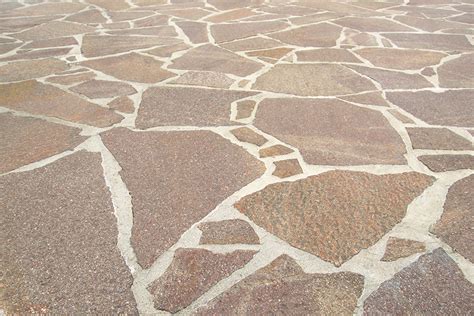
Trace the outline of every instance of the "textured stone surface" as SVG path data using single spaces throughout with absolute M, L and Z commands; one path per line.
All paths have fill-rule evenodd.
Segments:
M 254 110 L 256 103 L 255 101 L 251 100 L 245 100 L 243 101 L 237 102 L 237 110 L 236 119 L 243 119 L 247 118 L 251 116 Z
M 115 129 L 102 135 L 104 143 L 114 155 L 123 169 L 120 173 L 132 196 L 134 223 L 131 240 L 139 262 L 144 267 L 150 267 L 157 257 L 174 244 L 189 227 L 206 215 L 228 196 L 260 176 L 264 171 L 264 166 L 241 148 L 208 131 L 178 132 L 133 132 L 126 129 Z M 180 176 L 175 176 L 179 170 Z
M 172 313 L 176 313 L 187 306 L 221 280 L 244 266 L 247 262 L 251 260 L 255 252 L 240 250 L 225 254 L 216 254 L 204 249 L 185 249 L 181 248 L 176 251 L 171 265 L 159 279 L 152 283 L 149 290 L 154 297 L 155 307 L 159 310 L 164 310 Z
M 48 77 L 46 80 L 48 82 L 64 85 L 70 85 L 90 80 L 94 78 L 95 74 L 94 73 L 89 71 L 89 72 L 82 73 L 76 74 L 57 76 Z
M 387 19 L 379 18 L 355 17 L 348 17 L 340 19 L 333 22 L 344 27 L 358 30 L 364 32 L 389 32 L 408 31 L 412 30 L 408 27 L 394 22 Z
M 260 244 L 258 236 L 248 222 L 240 219 L 233 219 L 231 220 L 224 220 L 216 222 L 205 222 L 198 225 L 198 227 L 202 232 L 199 244 L 217 244 L 221 245 L 232 244 Z
M 79 129 L 64 126 L 47 122 L 42 120 L 31 118 L 14 116 L 10 114 L 5 113 L 0 115 L 0 149 L 0 173 L 11 171 L 22 166 L 54 155 L 73 148 L 85 140 L 85 137 L 79 136 Z
M 72 91 L 86 96 L 90 98 L 108 98 L 127 95 L 133 94 L 137 92 L 131 85 L 121 82 L 116 81 L 94 80 L 89 81 L 85 82 L 71 88 L 69 89 Z
M 116 98 L 107 104 L 109 108 L 122 112 L 127 113 L 133 113 L 135 109 L 133 101 L 128 97 L 126 96 Z
M 279 42 L 271 39 L 260 37 L 251 37 L 253 38 L 243 39 L 221 44 L 220 46 L 226 49 L 233 51 L 245 51 L 263 49 L 268 49 L 281 46 L 282 44 Z
M 325 23 L 320 24 L 304 26 L 290 30 L 270 34 L 269 36 L 273 38 L 281 41 L 288 44 L 305 47 L 330 47 L 336 45 L 336 40 L 340 37 L 341 28 L 337 27 L 337 26 Z
M 32 28 L 16 34 L 15 33 L 14 37 L 24 41 L 40 39 L 46 39 L 74 35 L 83 33 L 87 33 L 95 31 L 94 27 L 73 23 L 56 21 L 52 21 L 47 23 L 36 26 Z
M 474 169 L 474 155 L 427 155 L 419 156 L 418 159 L 430 169 L 436 172 L 441 172 L 457 170 L 464 169 Z
M 441 53 L 431 51 L 413 50 L 378 48 L 365 48 L 355 51 L 358 55 L 370 61 L 374 66 L 378 67 L 405 70 L 414 70 L 438 64 L 445 55 Z
M 185 87 L 153 87 L 144 92 L 136 121 L 138 128 L 146 128 L 163 125 L 185 125 L 204 126 L 227 125 L 234 124 L 230 122 L 231 103 L 239 99 L 253 95 L 255 93 L 242 91 L 220 90 Z
M 346 272 L 323 274 L 313 274 L 305 273 L 297 263 L 290 257 L 286 255 L 282 255 L 265 267 L 250 275 L 198 310 L 198 315 L 262 315 L 285 314 L 311 314 L 334 315 L 351 315 L 355 310 L 358 298 L 362 293 L 364 280 L 362 275 Z
M 472 50 L 472 46 L 465 36 L 459 35 L 431 34 L 400 33 L 388 33 L 383 35 L 394 43 L 400 47 L 407 48 L 428 49 L 446 51 L 459 50 L 463 51 L 468 50 Z
M 18 81 L 37 78 L 52 74 L 66 70 L 68 67 L 66 63 L 62 61 L 57 59 L 52 58 L 50 59 L 46 59 L 26 61 L 20 61 L 7 64 L 0 67 L 0 82 Z
M 321 49 L 307 50 L 296 52 L 297 59 L 301 62 L 338 62 L 359 63 L 361 62 L 353 53 L 348 50 L 342 49 L 326 48 L 328 49 Z
M 384 261 L 394 261 L 403 258 L 408 257 L 414 254 L 424 252 L 426 248 L 424 243 L 416 241 L 405 239 L 390 237 L 387 242 L 385 252 L 381 260 Z
M 293 150 L 285 146 L 281 145 L 272 145 L 274 146 L 267 147 L 259 150 L 259 154 L 261 158 L 276 156 L 289 154 L 294 152 Z
M 368 92 L 364 93 L 346 96 L 341 97 L 341 99 L 351 102 L 367 105 L 372 105 L 388 107 L 389 105 L 385 99 L 380 92 Z
M 256 115 L 255 124 L 258 128 L 299 149 L 305 161 L 311 164 L 328 165 L 367 164 L 371 163 L 380 164 L 401 164 L 405 163 L 404 155 L 405 147 L 400 137 L 381 114 L 373 110 L 365 109 L 337 100 L 305 100 L 293 98 L 285 99 L 268 99 L 261 102 Z M 343 119 L 350 116 L 351 120 Z
M 186 85 L 194 85 L 211 87 L 218 88 L 229 88 L 235 81 L 229 77 L 225 74 L 217 72 L 197 71 L 191 71 L 182 75 L 170 83 Z
M 188 21 L 186 22 L 178 22 L 177 24 L 191 41 L 192 43 L 196 44 L 209 42 L 208 36 L 207 33 L 207 26 L 205 23 L 199 22 L 194 22 Z
M 274 162 L 275 166 L 275 171 L 274 169 L 273 175 L 278 177 L 280 178 L 284 178 L 299 174 L 301 174 L 303 171 L 297 159 L 291 159 L 287 160 L 283 160 Z
M 409 135 L 414 149 L 422 149 L 445 150 L 474 150 L 474 144 L 468 140 L 445 128 L 406 128 Z
M 264 145 L 267 141 L 267 139 L 263 136 L 257 133 L 251 129 L 247 127 L 242 127 L 235 129 L 231 130 L 231 133 L 240 141 L 254 144 L 255 145 L 260 146 Z
M 432 87 L 432 85 L 427 79 L 420 75 L 416 74 L 409 74 L 401 72 L 386 70 L 377 68 L 373 68 L 351 65 L 350 68 L 365 76 L 369 77 L 377 82 L 381 85 L 383 89 L 419 89 L 423 88 Z
M 2 249 L 2 296 L 0 303 L 5 312 L 20 314 L 40 313 L 59 314 L 117 314 L 137 314 L 135 303 L 131 290 L 132 277 L 117 247 L 117 234 L 116 221 L 108 189 L 102 175 L 100 154 L 94 153 L 79 152 L 41 168 L 31 171 L 6 175 L 0 178 L 0 186 L 2 191 L 1 204 L 3 204 L 1 238 L 8 246 Z
M 474 193 L 474 174 L 458 181 L 451 186 L 448 192 L 444 206 L 444 211 L 439 221 L 433 227 L 432 232 L 449 245 L 457 252 L 470 261 L 474 263 L 474 250 L 472 246 L 474 240 L 474 236 L 472 232 L 472 228 L 474 224 L 474 202 L 472 198 Z
M 285 28 L 288 26 L 286 23 L 279 21 L 274 21 L 268 22 L 263 22 L 236 23 L 226 24 L 219 24 L 211 26 L 211 33 L 213 37 L 217 43 L 226 42 L 234 40 L 253 36 L 259 34 L 263 34 L 280 30 Z
M 463 55 L 455 59 L 448 61 L 442 65 L 438 68 L 438 72 L 440 84 L 441 87 L 452 88 L 474 88 L 474 76 L 472 75 L 474 72 L 474 54 L 470 53 L 472 54 Z
M 70 121 L 101 127 L 109 126 L 122 120 L 121 116 L 113 112 L 68 93 L 55 87 L 47 85 L 46 85 L 33 80 L 16 83 L 0 85 L 0 103 L 1 105 L 14 110 L 26 112 L 37 115 L 51 116 Z
M 340 95 L 366 91 L 376 89 L 369 80 L 358 75 L 345 67 L 340 65 L 326 64 L 303 65 L 281 64 L 275 66 L 269 71 L 258 77 L 252 88 L 259 90 L 265 90 L 305 96 Z
M 342 264 L 363 249 L 370 247 L 405 217 L 407 205 L 432 183 L 433 179 L 425 175 L 414 172 L 379 176 L 361 172 L 347 171 L 331 171 L 292 182 L 286 182 L 269 185 L 262 190 L 245 197 L 236 203 L 235 207 L 262 228 L 287 242 L 291 245 L 311 253 L 338 266 Z
M 449 315 L 462 315 L 472 313 L 474 290 L 472 283 L 465 279 L 463 274 L 456 264 L 442 249 L 438 249 L 429 254 L 424 255 L 415 262 L 399 272 L 390 280 L 383 282 L 381 286 L 364 301 L 364 314 L 368 315 L 381 314 L 403 315 L 412 314 Z

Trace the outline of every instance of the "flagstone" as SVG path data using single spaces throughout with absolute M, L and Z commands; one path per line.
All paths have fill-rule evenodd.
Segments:
M 342 40 L 341 45 L 342 48 L 351 48 L 355 46 L 379 46 L 378 42 L 376 37 L 368 33 L 363 33 L 348 29 L 344 31 L 345 38 Z M 350 47 L 345 47 L 348 46 Z
M 380 261 L 395 261 L 401 258 L 408 257 L 415 254 L 425 252 L 426 248 L 424 243 L 417 241 L 406 239 L 390 237 L 387 242 L 384 254 Z
M 62 37 L 58 38 L 48 39 L 43 40 L 41 39 L 32 41 L 32 42 L 23 46 L 22 45 L 22 49 L 28 49 L 45 48 L 52 47 L 71 46 L 76 45 L 79 43 L 72 37 Z
M 406 48 L 425 49 L 445 51 L 468 51 L 473 49 L 473 45 L 469 42 L 465 36 L 461 35 L 435 34 L 431 34 L 427 33 L 423 34 L 409 33 L 387 33 L 382 35 L 389 39 L 399 47 Z
M 294 152 L 294 150 L 282 145 L 272 145 L 274 146 L 267 147 L 259 150 L 259 154 L 260 158 L 273 157 L 275 156 L 286 155 Z
M 240 8 L 214 15 L 207 18 L 204 20 L 209 21 L 214 23 L 229 22 L 227 21 L 239 20 L 243 18 L 244 18 L 256 15 L 257 13 L 253 12 L 251 9 L 247 8 Z
M 90 80 L 70 88 L 68 89 L 76 93 L 81 94 L 93 99 L 96 98 L 108 98 L 133 94 L 137 92 L 132 86 L 126 83 L 117 81 L 95 80 Z
M 474 14 L 472 13 L 466 13 L 461 15 L 449 18 L 450 21 L 454 21 L 462 23 L 471 24 L 471 25 L 474 24 Z
M 220 44 L 220 46 L 226 49 L 233 51 L 247 51 L 263 49 L 268 49 L 276 47 L 282 46 L 282 43 L 271 39 L 260 37 L 252 37 L 246 39 L 238 40 L 226 43 Z
M 149 54 L 160 57 L 170 57 L 176 52 L 182 51 L 190 48 L 192 47 L 184 43 L 178 43 L 178 44 L 162 46 L 146 51 L 147 54 Z
M 295 175 L 303 173 L 303 171 L 297 159 L 290 159 L 288 160 L 282 160 L 274 162 L 275 168 L 274 173 L 273 171 L 272 175 L 282 178 L 290 177 Z
M 414 121 L 410 118 L 407 116 L 403 114 L 399 111 L 395 109 L 389 109 L 388 112 L 394 116 L 397 119 L 401 122 L 405 124 L 414 124 Z
M 128 0 L 87 0 L 88 3 L 93 4 L 108 10 L 124 10 L 130 8 L 130 6 L 127 1 Z
M 417 28 L 427 32 L 433 32 L 441 30 L 450 28 L 459 27 L 459 24 L 442 20 L 428 19 L 428 18 L 409 16 L 395 16 L 394 19 L 409 26 Z
M 152 11 L 108 11 L 108 14 L 113 22 L 119 22 L 133 20 L 148 17 L 154 14 L 154 12 Z
M 49 16 L 59 14 L 71 14 L 80 11 L 85 8 L 85 5 L 80 3 L 64 2 L 59 2 L 55 3 L 40 3 L 35 5 L 19 8 L 11 12 L 15 16 L 32 16 L 47 15 Z
M 225 220 L 213 222 L 204 222 L 198 225 L 198 227 L 202 232 L 202 234 L 199 242 L 201 245 L 206 244 L 226 245 L 227 244 L 259 244 L 260 242 L 258 236 L 248 222 L 240 219 L 231 219 L 229 220 Z
M 218 88 L 229 88 L 235 81 L 226 75 L 227 74 L 216 72 L 207 72 L 191 71 L 185 73 L 169 83 L 175 84 L 192 85 L 204 86 Z
M 388 32 L 413 31 L 413 29 L 398 23 L 392 21 L 387 19 L 379 18 L 357 17 L 345 17 L 334 21 L 334 23 L 349 28 L 358 30 L 364 32 Z
M 65 62 L 58 59 L 50 58 L 51 59 L 46 59 L 26 61 L 21 61 L 9 63 L 0 67 L 0 82 L 18 81 L 37 78 L 60 72 L 70 68 Z
M 117 111 L 125 113 L 133 113 L 135 109 L 133 101 L 128 97 L 126 96 L 116 98 L 106 105 L 110 108 Z
M 439 64 L 442 58 L 448 56 L 442 53 L 429 51 L 400 49 L 378 48 L 365 48 L 354 51 L 355 53 L 367 60 L 376 67 L 406 70 L 412 70 L 421 69 L 425 67 Z
M 448 61 L 443 64 L 437 69 L 439 78 L 440 86 L 447 88 L 474 88 L 474 76 L 472 75 L 474 72 L 474 55 L 472 52 L 471 54 L 463 55 L 455 59 Z
M 285 43 L 303 47 L 331 47 L 336 45 L 336 42 L 340 35 L 342 28 L 328 23 L 319 24 L 304 26 L 286 31 L 269 34 L 268 36 L 281 41 Z
M 247 8 L 249 7 L 261 5 L 264 1 L 265 0 L 208 0 L 208 3 L 215 7 L 219 10 L 227 10 L 239 8 Z
M 0 58 L 0 62 L 4 62 L 22 60 L 27 60 L 40 59 L 52 57 L 58 57 L 63 56 L 68 54 L 72 49 L 71 47 L 65 47 L 61 48 L 53 48 L 37 50 L 18 50 L 16 54 L 4 58 Z
M 90 10 L 82 11 L 72 15 L 68 16 L 65 20 L 68 21 L 82 23 L 88 24 L 103 23 L 107 22 L 107 20 L 98 9 L 91 9 Z
M 208 43 L 209 41 L 207 29 L 207 24 L 202 22 L 185 21 L 183 22 L 177 22 L 176 25 L 182 29 L 186 36 L 190 39 L 193 44 Z
M 466 154 L 467 155 L 426 155 L 420 156 L 417 158 L 431 170 L 435 172 L 441 172 L 458 170 L 467 169 L 474 169 L 474 156 Z
M 473 150 L 474 146 L 472 142 L 462 137 L 446 128 L 431 128 L 416 127 L 412 128 L 406 128 L 409 135 L 414 149 L 421 149 L 444 150 Z
M 389 105 L 385 99 L 380 92 L 376 91 L 377 92 L 368 92 L 364 93 L 345 96 L 339 97 L 342 99 L 351 102 L 368 105 L 373 105 L 378 106 L 389 107 Z
M 284 29 L 289 26 L 287 23 L 280 21 L 264 21 L 262 22 L 249 22 L 243 23 L 243 22 L 224 24 L 215 24 L 210 27 L 211 34 L 217 43 L 233 41 L 234 40 L 254 36 L 259 34 L 263 34 L 280 30 Z
M 136 19 L 133 23 L 135 27 L 144 27 L 162 25 L 168 25 L 169 17 L 165 15 L 155 15 L 153 16 L 137 20 Z
M 256 105 L 256 102 L 252 100 L 246 100 L 238 102 L 237 103 L 237 111 L 236 118 L 237 120 L 249 118 L 252 114 Z
M 77 83 L 88 81 L 94 78 L 95 76 L 94 72 L 89 71 L 88 72 L 75 74 L 67 75 L 56 76 L 48 77 L 45 81 L 68 86 Z
M 383 89 L 418 89 L 431 87 L 433 86 L 427 79 L 422 76 L 418 74 L 409 74 L 401 72 L 381 69 L 379 68 L 373 68 L 354 65 L 348 65 L 348 67 L 352 69 L 365 76 L 369 77 L 377 82 L 381 85 Z
M 247 52 L 246 54 L 247 56 L 256 57 L 264 57 L 274 59 L 279 59 L 283 57 L 293 50 L 291 48 L 281 47 L 283 48 L 278 48 L 263 50 Z
M 231 132 L 239 141 L 253 144 L 257 146 L 261 146 L 265 144 L 268 140 L 263 136 L 257 133 L 251 129 L 247 127 L 242 127 L 235 129 L 231 130 Z
M 95 32 L 95 28 L 88 26 L 80 24 L 67 22 L 57 21 L 52 21 L 44 24 L 39 25 L 32 28 L 16 34 L 12 35 L 14 37 L 24 41 L 40 39 L 47 39 L 67 36 L 85 33 Z
M 121 36 L 136 36 L 134 35 L 143 36 L 152 36 L 163 40 L 167 38 L 169 42 L 173 43 L 178 41 L 178 39 L 173 39 L 171 38 L 179 36 L 174 27 L 170 26 L 161 26 L 141 28 L 131 28 L 131 29 L 127 26 L 125 31 L 124 29 L 116 30 L 106 31 L 107 34 Z
M 7 53 L 22 45 L 21 43 L 9 43 L 5 44 L 0 44 L 0 55 Z
M 356 57 L 351 51 L 343 49 L 331 48 L 322 49 L 318 49 L 306 50 L 296 52 L 298 62 L 326 62 L 357 63 L 361 63 L 361 60 Z

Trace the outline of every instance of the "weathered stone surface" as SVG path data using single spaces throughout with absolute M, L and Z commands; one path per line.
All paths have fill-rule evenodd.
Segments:
M 108 98 L 133 94 L 137 92 L 131 85 L 122 82 L 116 81 L 94 80 L 89 81 L 85 82 L 71 88 L 69 89 L 72 91 L 86 96 L 90 98 Z
M 355 51 L 357 54 L 371 62 L 374 66 L 378 67 L 395 69 L 406 70 L 412 70 L 421 69 L 428 66 L 437 65 L 443 57 L 448 55 L 438 52 L 417 50 L 403 49 L 379 48 L 365 48 Z
M 255 124 L 261 130 L 276 137 L 282 141 L 299 149 L 305 161 L 311 164 L 326 165 L 391 164 L 404 164 L 405 146 L 397 132 L 392 128 L 387 120 L 379 112 L 358 107 L 339 100 L 307 100 L 295 98 L 283 98 L 281 99 L 267 99 L 261 102 L 256 115 Z
M 85 4 L 65 2 L 61 3 L 41 3 L 36 5 L 20 8 L 14 11 L 14 16 L 29 16 L 46 15 L 67 14 L 71 14 L 81 10 L 85 8 Z
M 116 98 L 109 103 L 107 104 L 109 108 L 122 112 L 127 113 L 133 113 L 135 109 L 133 101 L 128 97 L 126 96 Z
M 205 43 L 209 42 L 209 40 L 207 32 L 207 23 L 188 21 L 184 21 L 186 22 L 177 22 L 176 24 L 182 29 L 185 34 L 190 40 L 193 44 Z
M 210 2 L 207 2 L 220 10 L 227 10 L 239 8 L 246 8 L 250 6 L 255 6 L 263 3 L 263 0 L 207 0 Z
M 421 29 L 427 32 L 433 32 L 458 26 L 458 24 L 456 23 L 445 21 L 444 20 L 428 19 L 423 17 L 407 16 L 395 16 L 394 19 L 405 24 L 406 25 Z
M 96 153 L 79 152 L 63 158 L 44 167 L 31 171 L 6 175 L 0 178 L 2 213 L 1 239 L 8 247 L 2 248 L 2 296 L 0 303 L 6 313 L 19 314 L 44 313 L 51 314 L 137 314 L 134 297 L 131 291 L 132 277 L 117 247 L 117 227 L 109 191 L 103 178 L 100 154 Z
M 472 101 L 474 98 L 474 90 L 450 90 L 445 92 L 437 93 L 429 91 L 405 92 L 389 92 L 386 94 L 389 101 L 402 108 L 413 115 L 430 124 L 443 125 L 474 127 L 474 113 L 472 110 Z
M 245 265 L 254 255 L 256 251 L 249 251 L 239 250 L 226 254 L 217 254 L 204 249 L 185 249 L 181 248 L 176 251 L 173 261 L 170 266 L 163 275 L 150 286 L 149 290 L 153 295 L 156 309 L 175 313 L 186 307 L 203 294 L 222 279 L 228 276 Z
M 433 227 L 432 232 L 449 245 L 457 252 L 472 262 L 474 262 L 474 250 L 472 246 L 474 241 L 474 236 L 472 233 L 472 228 L 474 224 L 474 202 L 472 197 L 474 196 L 474 175 L 471 175 L 458 181 L 451 186 L 448 192 L 444 206 L 444 211 L 439 221 Z
M 205 45 L 189 50 L 187 53 L 173 61 L 169 68 L 176 69 L 193 70 L 212 71 L 233 74 L 239 76 L 247 76 L 259 70 L 264 65 L 250 60 L 228 51 L 213 45 Z
M 165 15 L 155 15 L 153 16 L 141 19 L 134 21 L 134 25 L 137 27 L 145 27 L 161 25 L 168 25 L 169 19 L 169 17 Z
M 173 53 L 189 49 L 191 47 L 186 44 L 182 43 L 172 45 L 162 46 L 146 51 L 149 54 L 161 57 L 170 57 Z
M 49 59 L 13 62 L 2 66 L 0 66 L 0 82 L 18 81 L 42 77 L 47 75 L 52 74 L 63 71 L 68 69 L 68 65 L 63 61 L 56 59 L 53 58 Z
M 441 172 L 457 170 L 466 169 L 474 169 L 474 156 L 465 154 L 467 155 L 426 155 L 420 156 L 417 158 L 431 170 L 435 172 Z
M 375 90 L 375 86 L 367 79 L 360 76 L 343 66 L 335 64 L 319 64 L 309 65 L 287 64 L 278 64 L 269 71 L 258 77 L 252 88 L 259 90 L 265 90 L 305 96 L 338 95 L 349 94 L 371 90 Z
M 385 252 L 381 260 L 384 261 L 393 261 L 413 255 L 413 254 L 425 252 L 426 248 L 424 243 L 417 241 L 405 239 L 390 237 L 387 242 Z
M 212 16 L 205 19 L 207 21 L 218 23 L 236 20 L 244 18 L 251 16 L 256 15 L 256 13 L 247 8 L 240 8 L 231 11 L 225 12 L 215 15 Z
M 296 52 L 297 60 L 300 62 L 339 62 L 358 63 L 362 63 L 351 51 L 343 49 L 331 48 L 324 48 L 322 49 L 316 49 L 300 51 Z
M 268 49 L 281 46 L 282 44 L 279 42 L 271 39 L 259 37 L 251 37 L 253 38 L 244 39 L 221 44 L 220 46 L 226 49 L 233 51 L 245 51 L 263 49 Z
M 231 103 L 235 101 L 256 94 L 252 92 L 210 89 L 184 87 L 153 87 L 144 92 L 136 121 L 137 128 L 146 128 L 163 125 L 172 125 L 215 126 L 234 124 L 230 121 Z
M 107 22 L 106 18 L 102 15 L 100 11 L 96 9 L 92 9 L 73 14 L 66 18 L 66 22 L 67 21 L 82 23 L 88 24 L 103 23 Z
M 198 310 L 197 314 L 202 315 L 273 315 L 278 314 L 349 315 L 353 314 L 359 297 L 362 293 L 364 280 L 362 275 L 349 272 L 345 272 L 325 274 L 313 274 L 305 273 L 297 263 L 290 256 L 282 255 L 268 265 L 242 280 Z
M 409 135 L 414 149 L 422 149 L 445 150 L 473 150 L 474 147 L 473 143 L 446 128 L 406 128 Z
M 301 180 L 272 184 L 262 190 L 243 198 L 235 204 L 236 208 L 261 227 L 292 245 L 339 266 L 362 250 L 374 244 L 404 218 L 407 206 L 433 182 L 432 178 L 422 174 L 412 172 L 400 174 L 376 175 L 361 172 L 345 171 L 331 171 Z
M 64 47 L 62 48 L 52 48 L 37 50 L 25 50 L 17 51 L 17 53 L 0 59 L 0 62 L 14 61 L 21 60 L 26 60 L 39 59 L 51 57 L 57 57 L 67 55 L 72 49 L 72 47 Z
M 283 160 L 274 162 L 275 166 L 275 169 L 272 175 L 282 178 L 290 177 L 299 174 L 303 173 L 303 171 L 297 159 L 290 159 L 288 160 Z
M 241 148 L 232 144 L 216 134 L 208 131 L 176 132 L 135 132 L 125 129 L 114 129 L 101 135 L 105 144 L 116 158 L 122 168 L 121 175 L 131 193 L 134 216 L 134 223 L 131 240 L 140 265 L 146 268 L 151 266 L 155 259 L 175 243 L 186 230 L 197 221 L 203 218 L 228 196 L 262 175 L 265 169 L 263 165 Z
M 465 36 L 461 35 L 435 34 L 427 34 L 405 33 L 385 33 L 384 36 L 389 39 L 399 47 L 409 48 L 428 49 L 446 51 L 460 50 L 463 51 L 472 50 L 472 46 Z
M 156 83 L 174 76 L 176 75 L 169 71 L 163 69 L 160 67 L 164 64 L 150 57 L 134 53 L 129 53 L 129 54 L 105 58 L 86 61 L 81 63 L 84 66 L 92 68 L 123 80 L 147 83 Z
M 342 42 L 343 45 L 348 46 L 351 48 L 354 46 L 378 46 L 377 38 L 375 36 L 368 33 L 363 33 L 352 30 L 349 29 L 344 31 L 345 38 Z M 346 48 L 348 47 L 343 47 Z
M 0 55 L 4 54 L 11 51 L 16 48 L 22 45 L 20 44 L 22 43 L 9 43 L 5 44 L 1 44 L 0 47 Z
M 199 224 L 198 228 L 202 231 L 202 235 L 199 244 L 218 244 L 222 245 L 231 244 L 259 244 L 260 242 L 258 236 L 248 222 L 240 219 L 233 219 L 229 220 L 224 220 L 216 222 L 206 222 Z
M 52 21 L 47 23 L 43 24 L 13 35 L 14 37 L 24 41 L 40 39 L 45 39 L 68 36 L 73 35 L 85 33 L 94 32 L 95 28 L 89 26 L 73 23 L 58 21 Z
M 409 74 L 401 72 L 386 70 L 378 68 L 373 68 L 365 67 L 354 65 L 347 66 L 361 74 L 371 78 L 376 81 L 381 85 L 383 89 L 419 89 L 423 88 L 432 87 L 432 85 L 427 79 L 422 76 L 418 74 Z
M 254 36 L 258 34 L 263 34 L 280 30 L 285 28 L 289 25 L 287 23 L 279 21 L 271 21 L 267 22 L 266 21 L 262 22 L 233 23 L 225 24 L 215 24 L 211 26 L 211 33 L 216 42 L 219 43 L 231 41 L 248 37 Z
M 276 156 L 289 154 L 294 152 L 293 150 L 285 146 L 281 145 L 272 145 L 274 146 L 267 147 L 259 150 L 260 159 L 261 158 Z
M 14 116 L 10 114 L 5 113 L 0 115 L 0 149 L 0 173 L 7 172 L 18 168 L 24 165 L 49 157 L 67 150 L 72 149 L 85 140 L 85 137 L 79 136 L 80 130 L 78 129 L 51 123 L 38 119 Z
M 151 11 L 109 11 L 108 14 L 112 20 L 112 21 L 117 22 L 133 20 L 148 17 L 154 13 Z
M 439 81 L 441 87 L 454 88 L 474 88 L 474 76 L 472 75 L 474 72 L 474 54 L 466 54 L 468 55 L 463 55 L 453 60 L 451 60 L 445 63 L 438 68 Z
M 252 57 L 261 57 L 275 59 L 277 60 L 283 57 L 293 50 L 291 48 L 281 47 L 283 48 L 265 49 L 267 50 L 252 51 L 245 54 Z
M 290 30 L 276 33 L 269 34 L 270 37 L 281 41 L 290 44 L 298 46 L 306 47 L 310 46 L 317 47 L 330 47 L 336 45 L 336 41 L 339 37 L 342 29 L 332 24 L 323 23 L 321 24 L 304 26 Z
M 123 30 L 125 29 L 107 31 L 107 34 L 121 36 L 125 35 L 126 36 L 136 36 L 134 35 L 143 36 L 155 36 L 159 39 L 164 43 L 168 44 L 169 43 L 178 43 L 180 40 L 171 38 L 178 36 L 178 35 L 174 27 L 170 26 L 156 26 L 158 27 L 136 28 L 129 29 Z M 129 23 L 125 23 L 126 27 Z M 114 27 L 115 29 L 120 28 L 118 27 Z M 111 28 L 110 25 L 107 27 Z
M 16 83 L 0 85 L 0 104 L 10 109 L 27 112 L 32 114 L 50 116 L 55 117 L 73 122 L 87 124 L 99 127 L 109 126 L 123 120 L 122 116 L 95 104 L 86 101 L 74 95 L 67 93 L 60 89 L 52 86 L 43 84 L 33 80 Z
M 229 88 L 235 81 L 226 75 L 227 74 L 217 72 L 191 71 L 180 76 L 176 79 L 169 83 L 188 85 L 195 85 L 211 87 L 218 88 Z
M 126 0 L 88 0 L 89 3 L 93 4 L 106 9 L 109 10 L 124 10 L 129 8 L 130 7 Z
M 339 19 L 333 22 L 345 27 L 358 30 L 364 32 L 390 32 L 413 31 L 412 29 L 406 26 L 394 22 L 387 19 L 379 18 L 355 17 L 344 17 L 346 18 Z
M 251 129 L 247 127 L 241 127 L 230 131 L 239 141 L 255 144 L 254 145 L 260 146 L 264 145 L 267 141 L 267 139 L 263 136 L 255 132 Z
M 252 114 L 254 110 L 256 103 L 255 101 L 251 100 L 246 100 L 238 102 L 237 103 L 237 111 L 236 118 L 237 120 L 242 119 L 249 118 Z
M 389 109 L 388 112 L 394 116 L 397 119 L 403 123 L 408 124 L 412 124 L 414 123 L 412 119 L 403 114 L 399 111 L 395 109 Z
M 22 46 L 22 49 L 29 49 L 42 48 L 55 47 L 68 46 L 77 45 L 78 43 L 75 39 L 74 37 L 59 37 L 61 38 L 43 39 L 37 39 L 26 45 Z
M 88 72 L 68 75 L 54 76 L 53 76 L 46 79 L 47 82 L 50 82 L 63 85 L 70 85 L 86 81 L 93 79 L 95 76 L 94 72 L 88 71 Z
M 439 248 L 431 253 L 421 256 L 418 260 L 399 272 L 390 280 L 383 282 L 381 286 L 364 301 L 364 314 L 369 315 L 383 314 L 402 315 L 428 314 L 433 315 L 464 315 L 472 312 L 473 305 L 474 287 L 465 277 L 454 261 L 447 255 L 443 249 Z
M 378 106 L 389 107 L 389 105 L 385 99 L 380 92 L 376 91 L 378 92 L 369 92 L 358 94 L 340 97 L 342 99 L 351 102 L 353 102 L 366 105 L 374 105 Z

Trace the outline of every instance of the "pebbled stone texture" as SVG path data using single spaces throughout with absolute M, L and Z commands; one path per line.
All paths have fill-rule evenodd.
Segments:
M 410 256 L 417 253 L 421 253 L 425 252 L 426 248 L 424 243 L 416 241 L 405 239 L 390 237 L 388 240 L 386 247 L 385 252 L 381 260 L 382 261 L 393 261 Z
M 224 220 L 216 222 L 204 222 L 198 225 L 198 228 L 202 231 L 202 235 L 199 244 L 218 244 L 222 245 L 229 244 L 260 244 L 258 236 L 248 222 L 240 219 L 233 219 L 231 220 Z

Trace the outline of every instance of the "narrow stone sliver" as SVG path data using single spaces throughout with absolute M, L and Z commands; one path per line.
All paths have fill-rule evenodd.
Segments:
M 474 49 L 472 0 L 315 1 L 311 0 L 47 0 L 33 1 L 16 0 L 0 3 L 0 244 L 0 314 L 129 314 L 134 315 L 357 314 L 472 314 L 474 310 L 473 204 L 474 150 Z

